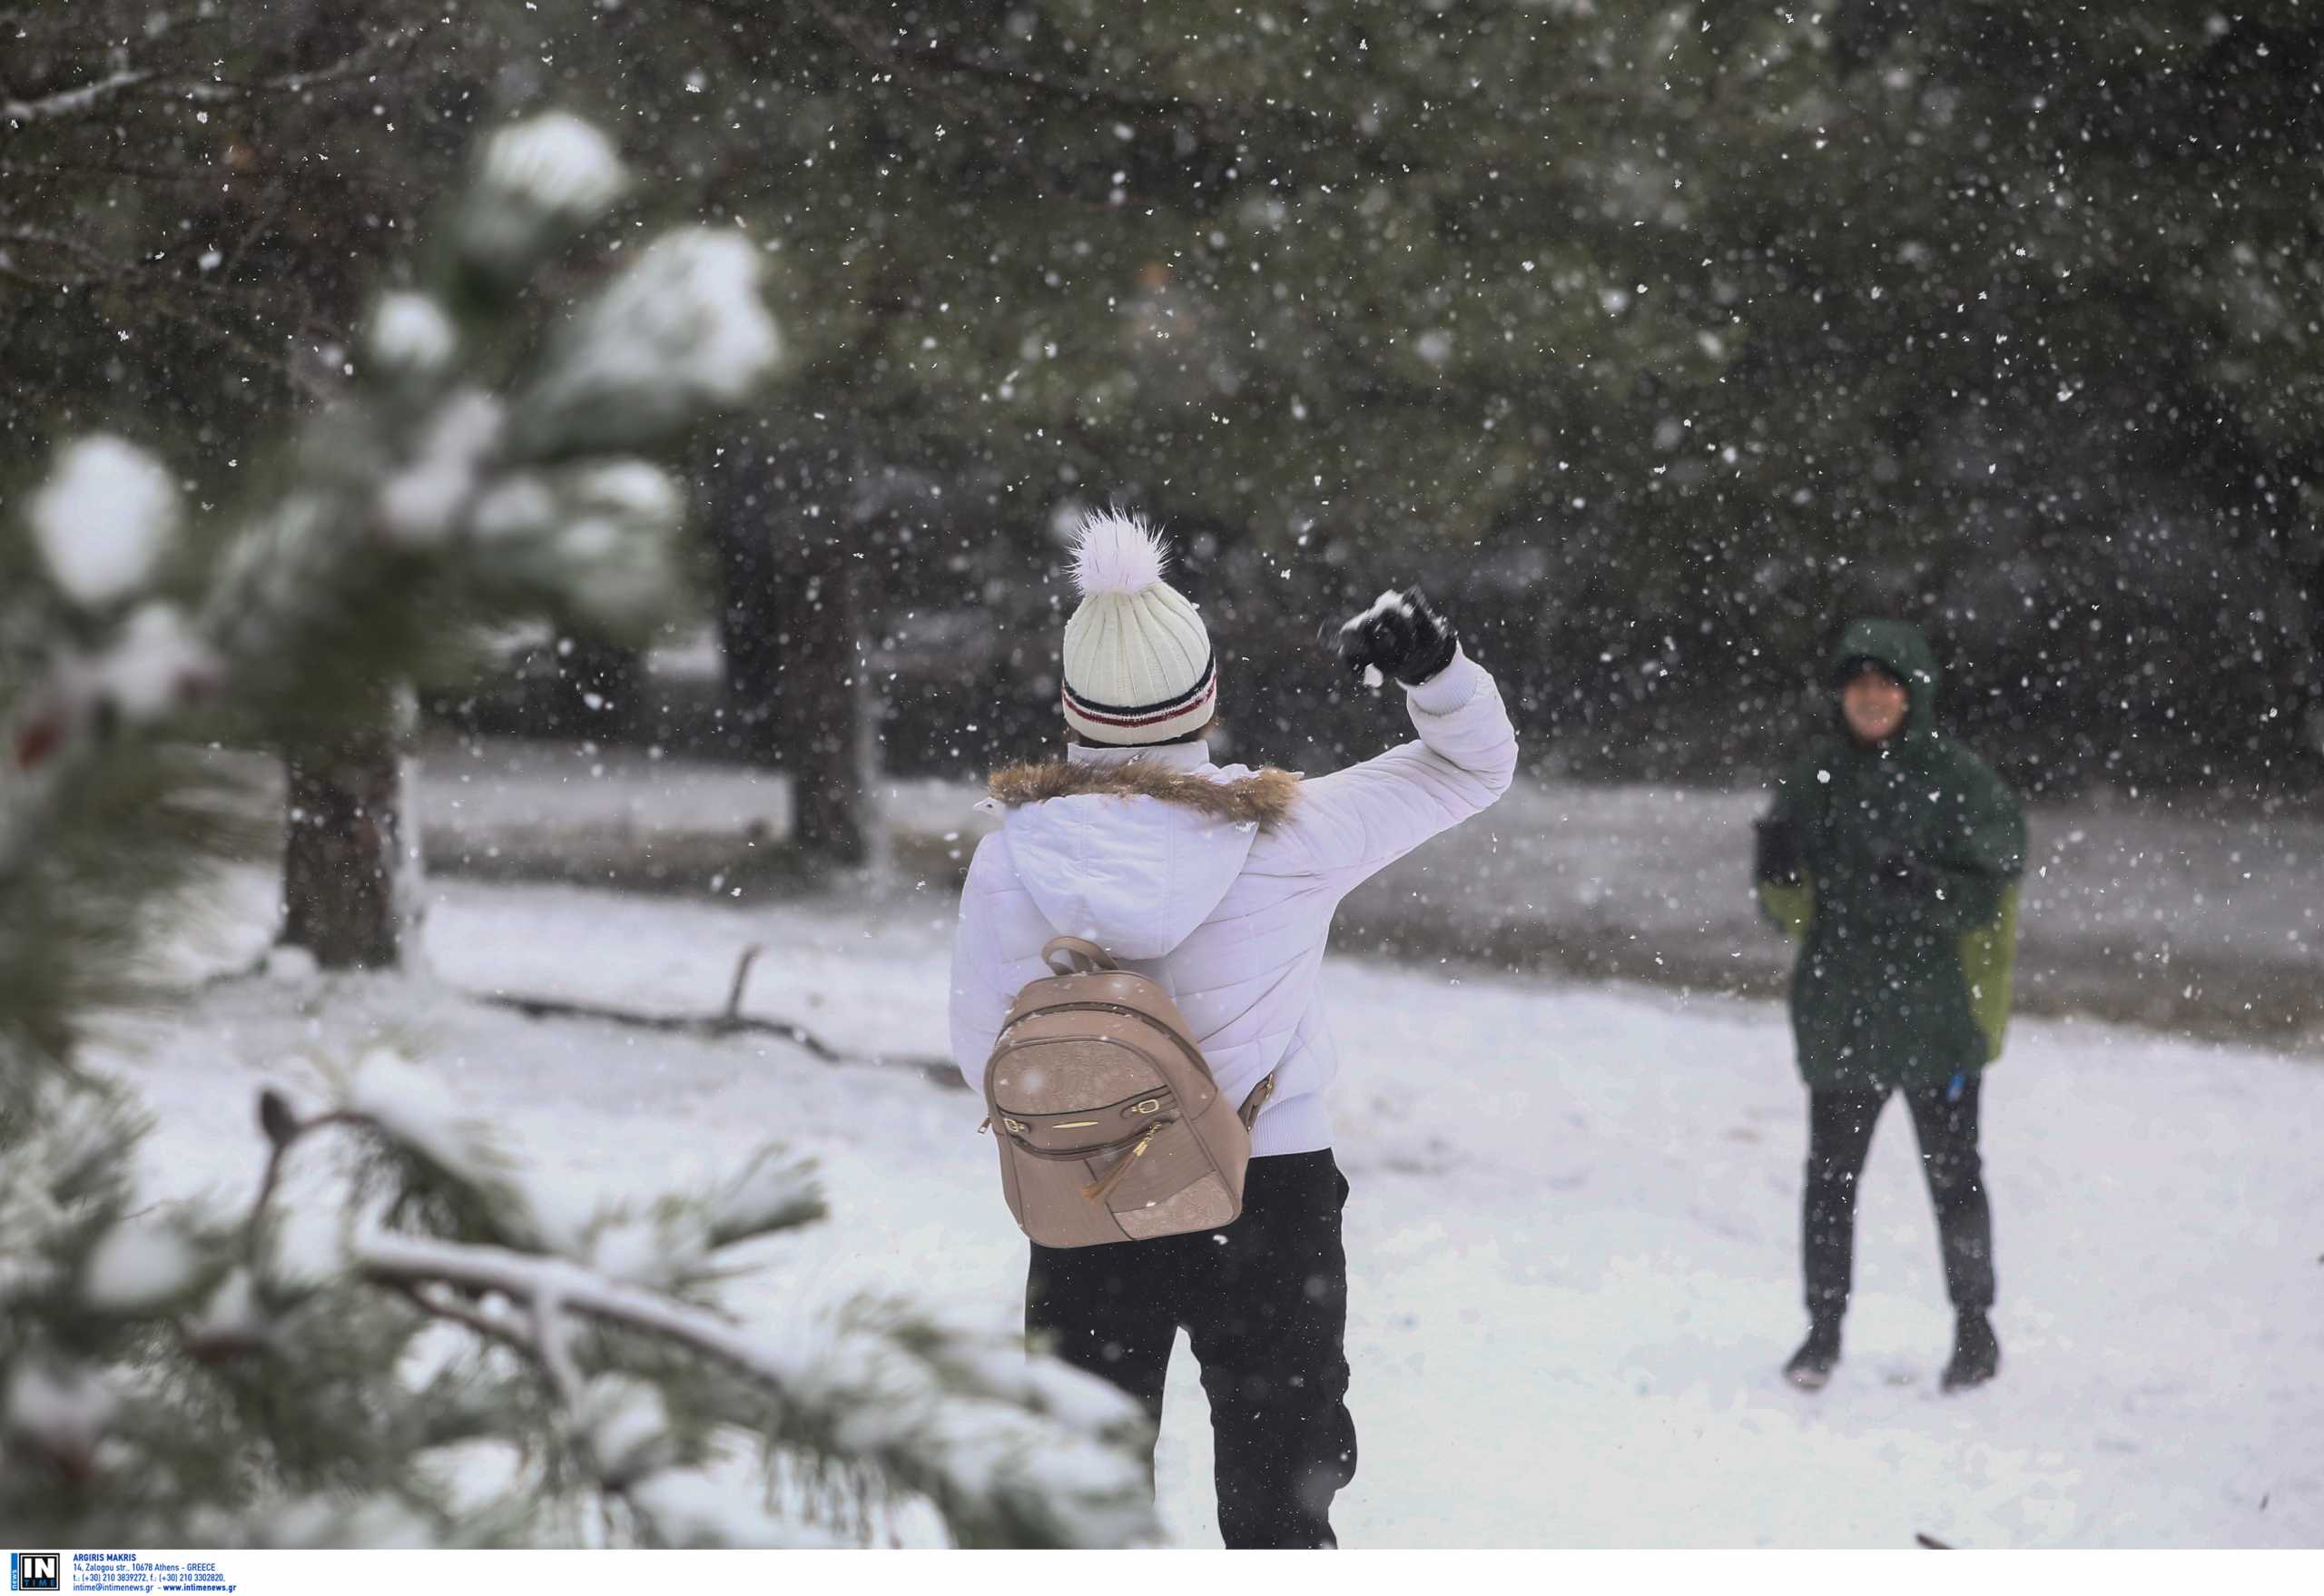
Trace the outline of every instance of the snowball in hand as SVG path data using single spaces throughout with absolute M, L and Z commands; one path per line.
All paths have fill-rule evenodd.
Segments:
M 1412 608 L 1401 591 L 1393 588 L 1384 591 L 1370 607 L 1344 622 L 1339 630 L 1338 647 L 1343 660 L 1358 670 L 1361 682 L 1368 689 L 1378 689 L 1385 685 L 1386 675 L 1374 655 L 1379 624 L 1390 616 L 1409 619 Z

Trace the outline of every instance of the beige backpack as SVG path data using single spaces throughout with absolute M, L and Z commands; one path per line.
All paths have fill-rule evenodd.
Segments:
M 1237 1110 L 1224 1099 L 1176 1003 L 1157 983 L 1120 968 L 1093 942 L 1060 936 L 1045 946 L 1042 958 L 1057 974 L 1035 980 L 1021 990 L 986 1065 L 985 1095 L 1009 1206 L 1026 1235 L 1041 1246 L 1068 1248 L 1218 1228 L 1239 1217 L 1250 1148 L 1249 1128 L 1274 1087 L 1271 1074 Z

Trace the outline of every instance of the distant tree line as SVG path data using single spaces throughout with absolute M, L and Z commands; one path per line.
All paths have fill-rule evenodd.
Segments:
M 1532 748 L 1578 774 L 1712 778 L 1758 767 L 1810 715 L 1820 655 L 1848 612 L 1920 620 L 1950 664 L 1947 714 L 2024 783 L 2313 788 L 2324 764 L 2317 341 L 2324 278 L 2311 234 L 2324 18 L 2301 6 L 1836 4 L 1822 9 L 1482 0 L 1444 8 L 1334 4 L 680 0 L 660 7 L 478 9 L 328 0 L 186 16 L 103 0 L 12 14 L 0 87 L 0 330 L 20 379 L 0 400 L 0 492 L 23 488 L 56 436 L 119 416 L 169 415 L 217 494 L 279 410 L 335 391 L 359 265 L 421 217 L 472 125 L 552 101 L 614 128 L 643 172 L 629 211 L 736 228 L 763 246 L 793 348 L 781 398 L 696 443 L 703 606 L 726 644 L 726 751 L 800 772 L 802 840 L 841 861 L 868 846 L 859 798 L 871 760 L 968 769 L 1049 734 L 1059 507 L 1112 498 L 1167 520 L 1244 687 L 1227 704 L 1244 751 L 1292 763 L 1364 734 L 1313 647 L 1316 622 L 1387 578 L 1430 582 L 1512 682 Z M 585 638 L 566 653 L 578 726 L 635 687 L 635 661 Z M 886 682 L 872 662 L 936 635 L 963 643 L 950 680 Z

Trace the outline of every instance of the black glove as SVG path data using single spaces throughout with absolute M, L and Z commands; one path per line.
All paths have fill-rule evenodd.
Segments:
M 1797 828 L 1787 823 L 1772 817 L 1757 820 L 1754 866 L 1756 881 L 1788 885 L 1798 884 L 1805 869 L 1804 852 Z
M 1910 851 L 1899 848 L 1891 850 L 1882 855 L 1874 867 L 1876 882 L 1883 891 L 1898 896 L 1919 897 L 1933 894 L 1937 883 L 1934 873 Z
M 1417 587 L 1386 592 L 1370 609 L 1346 622 L 1339 632 L 1338 651 L 1344 666 L 1357 675 L 1373 666 L 1408 687 L 1416 686 L 1434 677 L 1451 664 L 1459 647 L 1456 632 L 1432 609 Z

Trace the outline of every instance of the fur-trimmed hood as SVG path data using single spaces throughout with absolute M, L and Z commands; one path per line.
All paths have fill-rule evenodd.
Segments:
M 1055 932 L 1094 940 L 1119 959 L 1157 961 L 1172 951 L 1210 917 L 1237 880 L 1259 832 L 1286 818 L 1298 792 L 1298 778 L 1282 771 L 1193 766 L 1164 755 L 1125 760 L 1077 760 L 1009 767 L 994 773 L 990 792 L 1003 812 L 1003 837 L 1017 876 Z
M 1147 797 L 1189 809 L 1213 819 L 1268 827 L 1287 817 L 1298 790 L 1298 776 L 1273 768 L 1216 781 L 1198 773 L 1166 767 L 1147 759 L 1111 764 L 1080 764 L 1059 761 L 1017 764 L 994 772 L 990 782 L 990 796 L 1010 809 L 1070 796 Z

